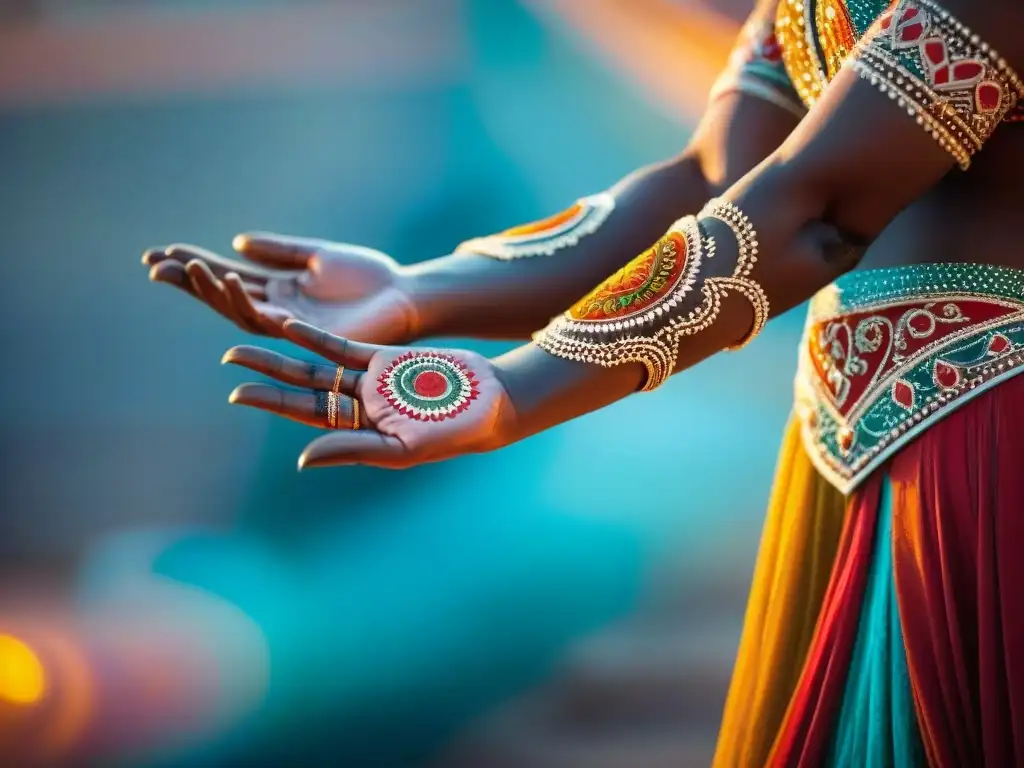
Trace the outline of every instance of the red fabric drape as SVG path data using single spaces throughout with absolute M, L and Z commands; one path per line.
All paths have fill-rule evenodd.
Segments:
M 1024 375 L 1000 384 L 942 420 L 908 445 L 851 497 L 843 536 L 817 628 L 805 666 L 768 764 L 777 768 L 807 768 L 823 764 L 841 705 L 869 568 L 882 481 L 892 483 L 894 577 L 918 721 L 930 766 L 941 768 L 1024 766 Z
M 888 471 L 893 487 L 894 575 L 918 718 L 930 765 L 942 768 L 1024 766 L 1024 375 L 996 386 L 937 424 L 893 458 Z

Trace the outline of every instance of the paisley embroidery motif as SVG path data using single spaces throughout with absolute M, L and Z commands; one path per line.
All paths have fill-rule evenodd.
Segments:
M 634 260 L 613 275 L 569 310 L 569 317 L 574 320 L 584 322 L 609 321 L 636 317 L 659 302 L 669 290 L 673 290 L 687 267 L 687 239 L 681 232 L 672 231 L 644 253 L 642 257 Z M 692 285 L 694 277 L 693 259 L 685 287 Z
M 802 347 L 795 389 L 798 414 L 808 455 L 826 478 L 845 494 L 917 433 L 986 388 L 1023 370 L 1024 354 L 1024 271 L 967 264 L 925 265 L 851 273 L 814 298 Z

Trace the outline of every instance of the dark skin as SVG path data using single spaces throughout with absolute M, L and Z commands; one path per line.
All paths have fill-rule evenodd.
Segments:
M 285 319 L 297 319 L 350 338 L 382 344 L 408 343 L 424 337 L 449 336 L 528 340 L 532 333 L 656 240 L 681 216 L 698 212 L 710 198 L 721 193 L 776 149 L 795 127 L 798 119 L 780 108 L 757 99 L 728 97 L 711 104 L 688 147 L 676 157 L 636 171 L 613 187 L 617 207 L 599 230 L 551 256 L 502 261 L 469 254 L 453 254 L 403 268 L 383 253 L 359 246 L 263 233 L 240 235 L 232 245 L 247 261 L 232 261 L 195 246 L 178 244 L 145 252 L 142 262 L 150 267 L 150 279 L 183 289 L 248 332 L 280 337 Z M 767 0 L 755 12 L 755 16 L 772 14 L 772 1 Z
M 770 297 L 774 316 L 798 304 L 860 262 L 869 267 L 940 261 L 975 261 L 1024 267 L 1018 250 L 1005 247 L 1019 237 L 1017 223 L 1024 191 L 1017 177 L 1024 158 L 1024 130 L 1002 127 L 967 173 L 952 173 L 953 159 L 900 108 L 849 69 L 840 73 L 810 115 L 757 167 L 724 192 L 751 218 L 759 234 L 762 255 L 755 276 Z M 300 467 L 358 463 L 397 468 L 471 452 L 491 450 L 621 399 L 641 387 L 645 372 L 638 363 L 606 368 L 555 358 L 530 343 L 492 361 L 458 351 L 486 385 L 468 411 L 444 423 L 401 422 L 381 413 L 389 407 L 370 383 L 401 349 L 358 345 L 295 323 L 284 326 L 287 337 L 349 368 L 368 370 L 351 391 L 363 402 L 366 418 L 360 431 L 336 431 L 313 442 L 301 456 Z M 1024 25 L 1024 8 L 1015 0 L 948 0 L 945 7 L 986 39 L 1020 71 L 1024 66 L 1024 47 L 1015 32 Z M 753 320 L 750 305 L 732 296 L 715 325 L 683 343 L 675 371 L 690 367 L 743 337 Z M 232 400 L 296 418 L 304 417 L 270 385 L 245 385 L 234 392 Z M 283 365 L 269 352 L 237 348 L 227 353 L 231 361 L 272 376 Z M 721 256 L 714 268 L 726 272 L 737 250 L 726 229 L 715 233 Z M 731 98 L 737 113 L 748 97 Z M 780 122 L 785 112 L 764 104 Z M 870 243 L 867 254 L 849 244 Z M 744 128 L 734 119 L 728 130 Z
M 262 233 L 239 235 L 233 247 L 252 264 L 229 260 L 192 245 L 174 245 L 145 252 L 142 262 L 151 267 L 150 279 L 183 289 L 248 332 L 280 337 L 282 321 L 293 317 L 347 336 L 384 343 L 407 342 L 428 336 L 463 336 L 522 340 L 660 236 L 681 214 L 697 212 L 708 199 L 759 162 L 796 125 L 796 120 L 773 106 L 750 99 L 718 106 L 712 119 L 727 125 L 739 124 L 723 112 L 738 112 L 743 122 L 770 124 L 774 129 L 744 142 L 745 130 L 715 141 L 735 142 L 739 147 L 705 149 L 699 140 L 678 157 L 643 169 L 616 184 L 616 209 L 598 231 L 552 256 L 503 261 L 465 253 L 453 254 L 404 268 L 384 254 L 357 246 Z M 720 152 L 729 152 L 731 159 L 717 182 L 707 179 L 701 163 Z

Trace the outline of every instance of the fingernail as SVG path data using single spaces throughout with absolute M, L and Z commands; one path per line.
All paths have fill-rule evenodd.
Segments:
M 240 251 L 244 249 L 249 240 L 249 238 L 243 235 L 236 235 L 232 241 L 232 248 L 237 251 Z
M 238 404 L 239 392 L 242 387 L 238 387 L 230 393 L 228 400 L 229 404 Z
M 234 361 L 233 350 L 229 350 L 225 352 L 220 361 L 221 365 L 235 362 Z
M 297 471 L 302 472 L 305 467 L 305 461 L 304 456 L 300 455 L 300 456 L 297 462 Z

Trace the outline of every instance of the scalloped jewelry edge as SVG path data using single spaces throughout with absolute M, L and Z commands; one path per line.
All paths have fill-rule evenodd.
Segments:
M 558 250 L 577 245 L 581 239 L 596 232 L 605 222 L 614 210 L 616 205 L 614 196 L 605 192 L 578 199 L 575 204 L 582 207 L 581 212 L 556 228 L 526 235 L 512 236 L 497 234 L 467 240 L 456 248 L 455 253 L 469 253 L 499 260 L 510 260 L 554 255 Z
M 479 397 L 478 383 L 473 372 L 456 356 L 442 353 L 413 351 L 405 353 L 394 359 L 381 373 L 377 378 L 378 385 L 377 392 L 385 397 L 388 402 L 395 411 L 415 420 L 426 421 L 441 421 L 448 418 L 452 418 L 468 409 L 472 401 Z M 426 362 L 433 361 L 453 373 L 461 383 L 460 392 L 455 402 L 442 408 L 432 409 L 421 408 L 413 404 L 398 391 L 394 384 L 396 371 L 403 364 L 413 360 Z

